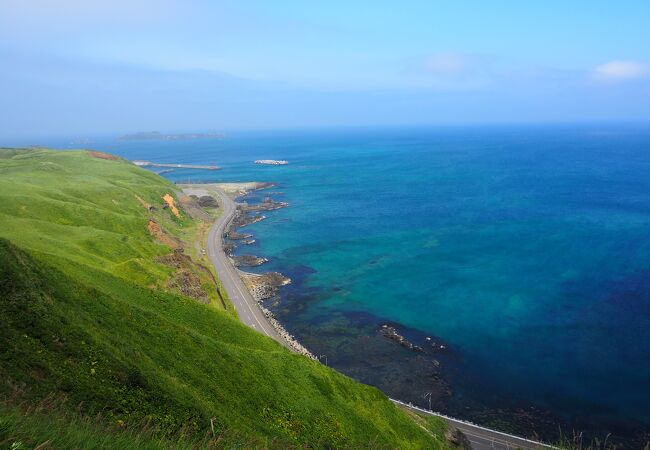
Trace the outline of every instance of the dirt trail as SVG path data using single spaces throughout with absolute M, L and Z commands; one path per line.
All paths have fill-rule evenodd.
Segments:
M 134 194 L 135 197 L 138 201 L 144 208 L 149 209 L 150 207 L 150 205 L 141 198 L 141 197 L 136 194 Z

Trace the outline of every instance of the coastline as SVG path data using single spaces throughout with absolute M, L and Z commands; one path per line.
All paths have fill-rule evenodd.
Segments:
M 233 256 L 234 248 L 233 241 L 240 241 L 244 244 L 254 236 L 250 233 L 239 233 L 238 229 L 265 219 L 267 216 L 256 216 L 255 213 L 288 207 L 288 203 L 272 201 L 268 196 L 263 202 L 253 206 L 235 201 L 255 191 L 275 187 L 272 183 L 248 182 L 250 183 L 222 183 L 188 184 L 180 186 L 186 194 L 204 193 L 217 195 L 223 213 L 211 227 L 208 239 L 209 247 L 218 247 L 219 252 L 215 252 L 215 256 L 224 256 L 216 259 L 210 254 L 218 274 L 233 274 L 243 287 L 233 290 L 226 287 L 233 303 L 237 305 L 238 293 L 243 294 L 243 301 L 237 309 L 238 315 L 242 321 L 253 328 L 266 334 L 292 351 L 322 363 L 320 359 L 299 342 L 275 317 L 273 313 L 263 305 L 263 301 L 277 296 L 278 288 L 291 283 L 290 279 L 277 272 L 258 274 L 240 270 Z M 389 397 L 392 402 L 403 408 L 443 418 L 453 427 L 459 430 L 468 437 L 472 447 L 478 449 L 489 448 L 506 449 L 515 447 L 528 450 L 554 447 L 544 443 L 519 437 L 481 426 L 471 422 L 454 418 L 432 410 L 424 410 L 412 404 Z M 385 339 L 416 353 L 421 352 L 422 348 L 413 344 L 389 325 L 383 325 L 381 332 Z M 252 280 L 258 280 L 266 277 L 276 278 L 274 283 L 255 284 Z M 247 315 L 247 311 L 259 315 L 253 320 Z M 258 326 L 263 324 L 269 328 L 260 330 Z M 220 262 L 227 265 L 220 268 Z
M 273 210 L 288 207 L 287 203 L 275 201 L 269 198 L 257 205 L 236 202 L 237 199 L 254 191 L 274 187 L 272 183 L 249 182 L 245 183 L 222 183 L 188 184 L 179 185 L 185 194 L 216 195 L 222 208 L 222 214 L 212 225 L 208 238 L 208 246 L 217 272 L 221 274 L 218 266 L 223 267 L 224 259 L 233 282 L 235 277 L 240 281 L 241 285 L 232 290 L 231 299 L 238 306 L 237 311 L 241 320 L 256 329 L 261 328 L 269 336 L 296 353 L 303 355 L 318 362 L 318 358 L 299 342 L 275 317 L 271 311 L 262 304 L 263 301 L 276 295 L 279 287 L 289 284 L 292 280 L 276 272 L 257 274 L 240 270 L 242 258 L 234 257 L 235 242 L 244 239 L 244 245 L 254 236 L 249 233 L 238 233 L 238 229 L 265 219 L 265 215 L 252 215 L 251 213 Z M 265 263 L 266 259 L 253 255 L 247 257 L 257 262 L 248 265 L 255 266 Z M 268 332 L 261 320 L 274 331 Z M 213 251 L 212 245 L 218 246 L 220 251 Z M 236 299 L 242 300 L 238 305 Z

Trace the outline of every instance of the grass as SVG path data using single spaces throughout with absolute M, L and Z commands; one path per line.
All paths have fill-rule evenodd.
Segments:
M 169 253 L 171 249 L 152 240 L 147 228 L 148 220 L 153 220 L 172 235 L 180 237 L 193 236 L 201 224 L 183 213 L 179 218 L 163 208 L 162 195 L 174 192 L 174 185 L 164 178 L 119 159 L 109 160 L 89 156 L 89 152 L 58 152 L 39 150 L 23 152 L 0 150 L 0 213 L 1 235 L 21 247 L 54 259 L 62 258 L 103 270 L 130 281 L 161 288 L 167 284 L 174 270 L 156 261 L 156 257 Z M 215 305 L 221 306 L 212 281 L 197 271 L 208 290 Z M 157 209 L 150 212 L 144 205 L 153 205 Z
M 35 449 L 53 449 L 66 448 L 101 449 L 112 448 L 142 450 L 190 448 L 215 448 L 227 445 L 232 448 L 243 448 L 250 442 L 244 437 L 222 435 L 218 436 L 205 435 L 202 439 L 198 436 L 188 436 L 181 434 L 171 437 L 159 435 L 144 423 L 137 427 L 126 428 L 119 425 L 108 425 L 104 417 L 97 415 L 93 417 L 70 414 L 64 408 L 36 407 L 26 408 L 4 405 L 0 407 L 0 447 L 18 450 Z
M 0 151 L 0 379 L 5 381 L 0 385 L 0 446 L 21 442 L 30 449 L 49 441 L 52 448 L 451 448 L 442 435 L 446 425 L 442 420 L 421 425 L 390 402 L 379 390 L 358 383 L 310 359 L 292 353 L 274 341 L 246 327 L 214 299 L 209 305 L 200 303 L 168 287 L 174 269 L 155 260 L 172 249 L 154 239 L 147 230 L 148 220 L 154 219 L 175 239 L 199 234 L 201 225 L 181 211 L 180 218 L 161 207 L 164 194 L 176 195 L 173 183 L 124 161 L 93 158 L 87 152 L 23 151 Z M 53 398 L 57 407 L 38 409 Z M 158 206 L 152 213 L 141 203 Z

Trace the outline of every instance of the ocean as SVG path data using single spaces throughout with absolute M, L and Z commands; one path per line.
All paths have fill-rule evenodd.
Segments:
M 267 213 L 269 219 L 247 227 L 257 241 L 237 251 L 270 259 L 255 271 L 280 271 L 294 280 L 267 304 L 289 331 L 327 364 L 359 380 L 377 386 L 392 397 L 430 407 L 441 412 L 511 432 L 551 439 L 581 431 L 604 437 L 607 433 L 637 443 L 646 440 L 650 422 L 650 130 L 649 124 L 584 124 L 568 125 L 232 132 L 223 139 L 121 142 L 111 138 L 92 139 L 86 146 L 155 162 L 218 164 L 221 171 L 179 170 L 164 174 L 173 181 L 272 181 L 278 186 L 254 194 L 249 201 L 267 196 L 290 203 L 290 207 Z M 413 350 L 384 335 L 387 324 L 424 351 Z M 255 159 L 287 159 L 288 166 L 253 165 Z M 67 141 L 42 144 L 68 146 Z

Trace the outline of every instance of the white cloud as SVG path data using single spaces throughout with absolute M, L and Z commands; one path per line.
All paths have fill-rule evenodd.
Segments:
M 633 61 L 614 60 L 598 66 L 593 71 L 594 78 L 601 81 L 616 82 L 632 80 L 644 78 L 650 75 L 650 65 Z
M 483 89 L 494 81 L 498 70 L 496 62 L 492 56 L 457 52 L 441 52 L 426 55 L 417 60 L 407 60 L 408 67 L 400 75 L 399 83 L 412 87 L 418 87 L 440 91 L 474 91 Z
M 472 64 L 468 57 L 462 54 L 450 53 L 444 54 L 437 54 L 429 56 L 426 61 L 426 67 L 429 72 L 435 75 L 452 76 L 460 75 L 466 73 L 470 68 Z

